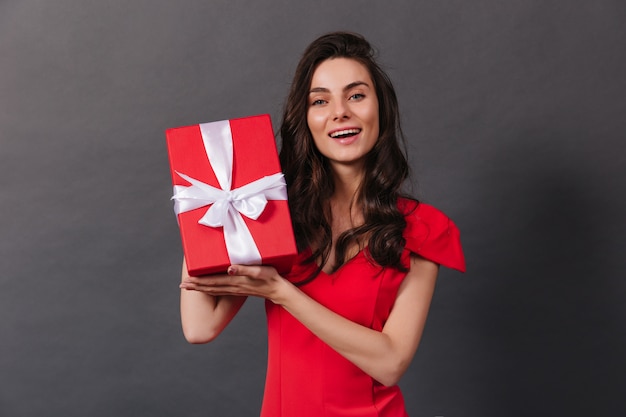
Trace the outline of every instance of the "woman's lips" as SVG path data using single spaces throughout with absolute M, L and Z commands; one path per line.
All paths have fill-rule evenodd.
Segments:
M 339 129 L 332 131 L 329 134 L 330 137 L 334 139 L 340 139 L 357 135 L 361 132 L 361 128 L 354 128 L 350 127 L 352 128 L 347 128 Z
M 328 136 L 332 139 L 337 143 L 344 145 L 348 145 L 356 141 L 361 133 L 362 129 L 355 127 L 348 127 L 344 128 L 338 129 L 329 132 Z

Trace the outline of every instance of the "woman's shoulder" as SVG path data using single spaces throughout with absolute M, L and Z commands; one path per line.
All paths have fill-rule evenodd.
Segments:
M 454 222 L 444 213 L 432 205 L 406 198 L 399 198 L 398 203 L 398 208 L 405 217 L 406 225 L 403 235 L 406 241 L 406 249 L 429 260 L 450 268 L 465 272 L 465 262 L 460 237 L 460 231 Z
M 398 207 L 400 211 L 405 217 L 407 221 L 407 226 L 413 226 L 425 222 L 431 225 L 438 225 L 442 227 L 449 225 L 452 221 L 444 212 L 429 204 L 408 198 L 398 198 Z

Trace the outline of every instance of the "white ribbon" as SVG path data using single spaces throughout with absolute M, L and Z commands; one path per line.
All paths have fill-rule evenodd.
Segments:
M 211 205 L 198 223 L 211 227 L 223 227 L 225 244 L 231 264 L 260 264 L 262 259 L 255 242 L 241 215 L 257 220 L 264 210 L 268 200 L 287 200 L 286 183 L 281 173 L 263 177 L 231 191 L 231 183 L 233 156 L 232 134 L 228 120 L 199 125 L 206 153 L 220 185 L 220 189 L 176 171 L 179 176 L 189 182 L 192 186 L 174 186 L 174 210 L 177 215 L 189 211 L 206 206 Z

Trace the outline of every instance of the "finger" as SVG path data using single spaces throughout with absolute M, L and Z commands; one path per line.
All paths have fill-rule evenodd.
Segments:
M 190 276 L 184 279 L 181 284 L 187 288 L 191 288 L 201 290 L 206 290 L 216 288 L 223 288 L 227 287 L 232 288 L 237 288 L 248 285 L 251 281 L 250 277 L 243 275 L 235 275 L 231 276 L 225 275 L 210 275 L 197 277 Z
M 206 292 L 211 292 L 221 288 L 221 289 L 229 287 L 232 287 L 232 285 L 212 283 L 208 283 L 196 282 L 190 280 L 182 281 L 179 286 L 180 288 Z
M 218 286 L 212 285 L 201 285 L 193 283 L 181 283 L 180 288 L 185 290 L 196 291 L 204 293 L 215 296 L 230 295 L 250 295 L 249 291 L 245 287 L 237 286 L 222 285 Z
M 188 282 L 201 285 L 213 286 L 218 285 L 226 285 L 232 283 L 232 277 L 225 275 L 208 275 L 204 276 L 197 276 L 199 277 L 190 276 L 186 277 L 185 282 Z
M 276 274 L 276 270 L 272 267 L 253 265 L 231 265 L 228 269 L 228 274 L 232 276 L 236 275 L 245 276 L 258 279 L 268 278 Z

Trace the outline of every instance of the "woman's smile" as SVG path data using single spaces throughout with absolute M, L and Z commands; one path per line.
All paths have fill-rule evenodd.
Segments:
M 342 129 L 338 129 L 331 132 L 328 135 L 338 143 L 342 145 L 348 145 L 354 143 L 360 137 L 358 136 L 361 132 L 361 128 L 344 128 Z

